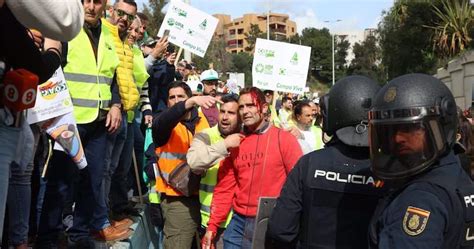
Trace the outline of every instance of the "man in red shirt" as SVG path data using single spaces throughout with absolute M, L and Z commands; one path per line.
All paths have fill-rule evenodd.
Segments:
M 225 221 L 232 207 L 234 213 L 232 219 L 224 234 L 224 248 L 251 248 L 255 218 L 260 197 L 278 197 L 288 174 L 302 154 L 301 149 L 295 137 L 289 133 L 271 125 L 264 119 L 269 108 L 264 95 L 257 87 L 243 89 L 240 94 L 239 101 L 239 114 L 244 125 L 243 132 L 245 136 L 239 147 L 230 150 L 230 155 L 223 161 L 218 173 L 218 182 L 215 188 L 211 209 L 211 213 L 206 234 L 203 240 L 203 249 L 210 248 L 211 242 L 221 222 Z

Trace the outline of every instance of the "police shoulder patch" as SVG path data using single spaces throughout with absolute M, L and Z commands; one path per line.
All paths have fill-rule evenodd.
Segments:
M 430 212 L 426 210 L 422 209 L 416 207 L 408 206 L 403 221 L 403 229 L 405 233 L 411 236 L 416 236 L 422 233 L 426 227 L 430 214 Z

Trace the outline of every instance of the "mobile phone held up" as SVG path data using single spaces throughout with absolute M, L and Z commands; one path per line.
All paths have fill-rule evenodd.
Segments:
M 171 30 L 168 29 L 164 30 L 163 37 L 169 37 L 170 31 Z

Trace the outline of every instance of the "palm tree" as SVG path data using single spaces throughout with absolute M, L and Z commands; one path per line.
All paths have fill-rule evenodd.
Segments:
M 430 27 L 435 30 L 434 40 L 434 48 L 444 57 L 451 57 L 457 55 L 468 47 L 472 39 L 470 35 L 474 22 L 474 12 L 469 0 L 442 0 L 442 9 L 432 4 L 434 13 L 438 16 L 440 20 L 435 27 Z

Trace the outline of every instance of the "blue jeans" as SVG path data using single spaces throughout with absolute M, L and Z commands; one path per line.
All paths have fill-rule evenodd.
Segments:
M 224 249 L 251 249 L 252 245 L 252 241 L 253 233 L 255 226 L 255 217 L 246 217 L 235 212 L 234 213 L 231 220 L 224 233 L 224 239 L 223 237 L 224 245 Z
M 122 113 L 122 122 L 120 128 L 115 133 L 111 134 L 107 134 L 107 141 L 105 158 L 104 179 L 104 185 L 105 197 L 107 201 L 107 205 L 109 205 L 109 197 L 112 181 L 112 177 L 119 163 L 120 157 L 123 151 L 124 144 L 127 138 L 127 117 L 126 113 Z
M 28 242 L 29 218 L 30 214 L 31 196 L 31 177 L 33 169 L 33 162 L 27 165 L 26 169 L 21 168 L 17 163 L 11 163 L 11 176 L 9 184 L 8 195 L 9 219 L 9 239 L 12 245 L 20 245 Z
M 39 188 L 38 193 L 36 207 L 36 229 L 38 229 L 40 221 L 41 214 L 44 201 L 44 198 L 46 190 L 47 181 L 40 176 L 39 184 Z
M 115 213 L 122 213 L 128 205 L 128 193 L 129 187 L 128 180 L 128 176 L 132 162 L 132 154 L 134 142 L 134 133 L 133 124 L 127 124 L 126 132 L 126 140 L 124 141 L 123 148 L 120 155 L 119 152 L 120 159 L 117 168 L 114 170 L 111 181 L 111 186 L 109 198 L 110 198 L 110 209 Z
M 5 210 L 5 206 L 7 201 L 7 195 L 9 182 L 10 172 L 10 166 L 15 156 L 18 141 L 20 134 L 21 128 L 16 128 L 5 126 L 0 118 L 0 243 L 1 245 L 3 231 Z
M 81 240 L 90 240 L 90 230 L 100 230 L 110 225 L 108 217 L 103 185 L 104 167 L 105 166 L 104 157 L 106 150 L 106 134 L 105 121 L 78 125 L 78 128 L 88 164 L 88 166 L 80 171 L 70 157 L 63 152 L 55 151 L 52 156 L 47 174 L 47 184 L 39 227 L 37 243 L 37 248 L 55 248 L 59 233 L 63 230 L 62 221 L 62 214 L 64 205 L 70 193 L 69 190 L 73 184 L 76 184 L 74 199 L 75 201 L 74 220 L 72 228 L 68 231 L 70 241 L 75 242 Z

